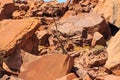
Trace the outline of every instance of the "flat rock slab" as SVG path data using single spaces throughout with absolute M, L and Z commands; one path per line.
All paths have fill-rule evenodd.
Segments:
M 23 36 L 25 41 L 26 40 L 32 36 L 35 31 L 34 30 L 39 27 L 38 25 L 40 21 L 37 19 L 32 18 L 28 18 L 28 19 L 13 20 L 4 20 L 0 22 L 0 50 L 4 50 L 7 51 L 13 48 L 14 47 L 16 46 L 14 45 L 21 43 L 23 40 Z M 26 34 L 29 32 L 32 31 L 34 32 L 32 32 L 27 35 Z M 26 35 L 26 37 L 24 36 Z
M 107 50 L 108 54 L 108 59 L 105 65 L 105 67 L 111 70 L 114 74 L 119 75 L 120 75 L 120 31 L 118 31 L 118 32 L 113 38 L 111 42 L 108 46 Z
M 110 31 L 108 26 L 104 18 L 100 17 L 102 16 L 98 14 L 88 13 L 84 13 L 79 15 L 74 16 L 70 16 L 60 20 L 60 21 L 57 22 L 57 28 L 60 32 L 70 35 L 70 34 L 78 32 L 78 31 L 82 33 L 85 28 L 87 31 L 87 33 L 92 34 L 97 31 L 101 33 L 101 34 L 105 36 L 109 36 L 110 35 Z M 54 26 L 51 28 L 54 30 L 56 30 L 56 27 Z
M 27 71 L 20 73 L 19 77 L 23 79 L 24 80 L 56 80 L 56 79 L 66 75 L 66 74 L 70 72 L 72 67 L 73 67 L 73 59 L 68 56 L 69 55 L 59 54 L 53 54 L 51 55 L 46 55 L 41 58 L 38 60 L 30 64 Z

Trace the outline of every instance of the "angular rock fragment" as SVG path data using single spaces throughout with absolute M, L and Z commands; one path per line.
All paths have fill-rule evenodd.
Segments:
M 103 36 L 103 34 L 102 36 L 99 32 L 95 32 L 93 36 L 92 43 L 91 41 L 91 46 L 99 45 L 106 46 L 106 41 Z
M 46 31 L 37 31 L 36 33 L 39 40 L 39 44 L 42 45 L 47 46 L 45 45 L 49 45 L 49 43 L 48 39 L 50 36 L 50 34 Z
M 27 43 L 27 41 L 32 37 L 33 37 L 34 32 L 38 29 L 39 25 L 41 24 L 39 20 L 34 18 L 27 18 L 29 19 L 14 20 L 5 20 L 0 22 L 1 26 L 0 29 L 1 27 L 0 32 L 0 40 L 1 38 L 0 45 L 0 49 L 3 50 L 8 51 L 8 53 L 15 53 L 15 50 L 18 48 L 23 48 L 25 51 L 25 44 L 31 45 L 31 43 L 29 44 L 29 42 Z M 31 46 L 27 47 L 27 51 L 31 53 L 33 52 L 33 49 L 29 48 Z M 35 39 L 33 40 L 37 42 Z M 5 35 L 5 37 L 2 36 Z
M 96 14 L 92 14 L 92 13 L 89 14 L 85 13 L 87 14 L 82 14 L 73 16 L 69 16 L 65 18 L 66 17 L 62 17 L 59 22 L 55 22 L 58 24 L 54 26 L 54 24 L 51 28 L 52 30 L 56 30 L 57 32 L 57 30 L 61 33 L 65 36 L 69 37 L 69 39 L 71 39 L 73 43 L 81 46 L 90 46 L 90 44 L 92 44 L 92 46 L 97 45 L 95 44 L 100 44 L 105 46 L 106 44 L 105 45 L 105 40 L 103 39 L 109 39 L 111 35 L 110 29 L 109 26 L 105 20 L 105 19 L 100 16 L 101 15 Z M 103 35 L 103 38 L 99 36 L 99 38 L 98 37 L 96 38 L 97 34 L 97 33 L 94 32 L 98 32 L 102 35 L 101 36 Z M 102 40 L 98 40 L 97 41 L 96 43 L 95 38 L 98 39 L 100 38 Z M 93 41 L 92 38 L 93 38 L 94 38 Z M 91 43 L 91 39 L 92 41 L 92 43 Z M 57 29 L 56 28 L 57 25 Z M 100 42 L 101 41 L 103 42 Z
M 53 54 L 51 55 L 46 55 L 44 56 L 40 59 L 30 64 L 27 71 L 20 73 L 19 77 L 25 80 L 54 80 L 60 77 L 64 76 L 70 72 L 72 67 L 73 67 L 73 59 L 68 56 L 69 55 L 59 54 Z

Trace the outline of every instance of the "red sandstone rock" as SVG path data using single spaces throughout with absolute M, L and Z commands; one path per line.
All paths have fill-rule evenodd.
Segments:
M 107 50 L 108 54 L 108 59 L 105 65 L 105 67 L 111 70 L 114 74 L 119 75 L 120 75 L 120 65 L 119 67 L 120 63 L 120 36 L 119 38 L 120 34 L 120 30 L 113 38 L 111 42 L 108 46 Z
M 103 36 L 104 34 L 104 38 L 108 38 L 111 34 L 107 23 L 106 23 L 105 19 L 100 16 L 101 15 L 95 14 L 89 13 L 91 14 L 82 14 L 75 16 L 70 16 L 69 18 L 69 16 L 66 18 L 65 19 L 61 19 L 59 22 L 59 24 L 60 24 L 62 25 L 57 25 L 58 30 L 64 34 L 69 34 L 69 35 L 78 31 L 82 33 L 85 28 L 87 32 L 86 34 L 95 34 L 93 33 L 97 31 L 100 32 Z M 56 29 L 54 25 L 52 28 L 54 31 Z
M 100 45 L 106 46 L 106 42 L 103 36 L 103 34 L 102 36 L 99 32 L 95 32 L 93 36 L 92 43 L 91 41 L 91 46 Z
M 106 75 L 104 80 L 120 80 L 120 76 L 111 75 L 107 75 L 107 77 Z
M 72 80 L 76 78 L 77 78 L 75 74 L 74 73 L 71 73 L 67 74 L 67 75 L 57 79 L 55 80 Z
M 0 40 L 1 38 L 0 45 L 0 49 L 3 50 L 8 51 L 15 47 L 17 44 L 17 48 L 21 47 L 21 48 L 25 49 L 26 48 L 24 47 L 28 45 L 25 45 L 26 43 L 26 41 L 27 41 L 31 38 L 29 37 L 33 37 L 33 35 L 36 30 L 39 26 L 40 22 L 39 24 L 40 21 L 36 19 L 32 18 L 27 18 L 29 19 L 14 20 L 5 20 L 0 22 L 1 26 L 0 33 Z M 29 52 L 33 51 L 33 50 L 30 49 L 31 48 L 28 49 L 28 46 L 27 48 L 27 52 L 28 50 Z M 9 53 L 13 53 L 12 51 Z M 28 44 L 29 42 L 27 44 L 30 45 L 32 44 Z M 5 37 L 2 36 L 5 35 Z M 34 41 L 38 42 L 35 40 L 34 40 Z
M 73 59 L 68 56 L 69 55 L 59 54 L 54 54 L 50 55 L 46 55 L 44 56 L 40 59 L 30 64 L 27 71 L 20 73 L 19 77 L 25 80 L 54 80 L 67 74 L 71 71 L 71 69 L 73 66 Z

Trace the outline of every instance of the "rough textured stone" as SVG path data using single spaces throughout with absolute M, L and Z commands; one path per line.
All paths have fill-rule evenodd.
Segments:
M 74 16 L 75 15 L 75 11 L 71 10 L 68 10 L 68 12 L 67 10 L 63 16 L 62 18 L 61 16 L 61 20 L 64 19 L 68 18 L 66 17 Z
M 22 54 L 22 59 L 23 63 L 22 63 L 20 71 L 22 72 L 27 70 L 28 67 L 30 63 L 31 63 L 41 58 L 41 56 L 37 56 L 29 53 L 21 49 L 20 52 L 21 56 Z
M 59 21 L 59 24 L 61 25 L 57 25 L 57 29 L 64 34 L 68 34 L 69 35 L 75 33 L 79 31 L 81 33 L 85 30 L 86 30 L 86 34 L 92 34 L 93 36 L 94 32 L 98 31 L 99 32 L 103 35 L 104 35 L 105 38 L 108 38 L 110 35 L 111 34 L 108 26 L 105 20 L 100 15 L 96 14 L 91 14 L 93 13 L 89 14 L 85 13 L 87 14 L 82 14 L 75 16 L 66 17 L 66 18 Z M 52 29 L 55 30 L 56 29 L 53 25 Z
M 119 32 L 116 32 L 118 33 L 114 36 L 112 41 L 111 42 L 108 46 L 107 50 L 108 54 L 108 59 L 105 65 L 105 67 L 107 67 L 109 69 L 113 71 L 113 73 L 116 73 L 114 74 L 120 75 L 120 36 L 119 38 L 120 34 L 120 30 Z
M 100 45 L 106 46 L 106 42 L 103 36 L 103 34 L 102 36 L 99 32 L 95 32 L 93 36 L 92 43 L 91 41 L 91 46 Z
M 75 74 L 74 73 L 71 73 L 67 74 L 67 75 L 57 79 L 55 80 L 72 80 L 76 78 L 77 78 Z
M 104 80 L 120 80 L 120 76 L 111 75 L 107 75 L 107 77 L 106 75 Z
M 32 36 L 36 30 L 39 26 L 40 22 L 39 24 L 40 21 L 37 19 L 31 18 L 27 18 L 29 19 L 14 20 L 5 20 L 0 22 L 1 25 L 0 30 L 0 40 L 1 38 L 0 45 L 0 49 L 2 50 L 9 51 L 14 48 L 18 48 L 20 47 L 25 49 L 25 45 L 27 40 L 31 37 L 32 37 Z M 2 36 L 5 35 L 5 37 Z M 27 51 L 29 51 L 28 48 Z M 16 46 L 18 47 L 15 47 Z M 12 51 L 11 52 L 12 54 Z
M 94 9 L 93 12 L 101 14 L 106 18 L 112 23 L 116 25 L 116 26 L 120 28 L 120 17 L 119 19 L 120 14 L 118 13 L 120 13 L 119 8 L 120 10 L 120 1 L 118 0 L 100 0 L 98 4 Z
M 7 58 L 5 62 L 6 62 L 7 65 L 11 70 L 16 71 L 21 71 L 22 72 L 27 70 L 29 64 L 40 58 L 42 56 L 37 56 L 27 52 L 21 49 L 18 49 L 16 53 L 11 55 Z
M 54 54 L 50 55 L 46 55 L 44 56 L 40 59 L 30 64 L 27 71 L 20 73 L 19 77 L 25 80 L 54 80 L 65 75 L 70 72 L 72 67 L 73 67 L 73 59 L 68 56 L 69 55 L 59 54 Z
M 36 31 L 37 38 L 39 39 L 39 44 L 42 45 L 46 45 L 48 43 L 48 39 L 50 36 L 50 34 L 46 31 Z

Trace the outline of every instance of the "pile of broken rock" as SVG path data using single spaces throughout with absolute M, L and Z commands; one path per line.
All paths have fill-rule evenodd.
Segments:
M 0 1 L 0 80 L 120 80 L 120 49 L 120 40 L 119 36 L 120 34 L 120 30 L 113 36 L 111 27 L 109 23 L 105 17 L 99 14 L 96 14 L 96 10 L 101 3 L 101 1 L 97 0 L 72 0 L 74 1 L 67 0 L 66 3 L 59 3 L 55 1 L 48 2 L 40 1 L 36 2 L 28 0 L 28 2 L 20 1 L 14 2 L 12 0 Z M 105 8 L 107 7 L 102 6 Z M 105 0 L 108 1 L 110 0 Z

